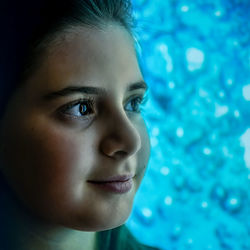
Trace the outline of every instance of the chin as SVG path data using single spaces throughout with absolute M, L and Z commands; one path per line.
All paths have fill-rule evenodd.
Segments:
M 84 231 L 94 232 L 109 230 L 120 226 L 124 224 L 128 218 L 130 214 L 130 210 L 125 212 L 121 210 L 120 214 L 115 215 L 117 216 L 111 215 L 107 216 L 101 215 L 91 215 L 82 217 L 83 216 L 79 216 L 72 221 L 72 220 L 65 223 L 64 224 L 63 226 L 77 230 Z
M 123 218 L 118 221 L 113 221 L 111 222 L 110 220 L 100 224 L 101 225 L 97 225 L 97 223 L 91 231 L 96 231 L 96 232 L 100 231 L 109 230 L 120 226 L 124 224 L 128 218 L 129 216 L 129 215 L 124 218 Z
M 108 222 L 104 224 L 85 225 L 87 224 L 83 225 L 85 226 L 79 225 L 71 225 L 70 228 L 81 231 L 95 232 L 108 230 L 116 228 L 122 225 L 126 222 L 126 220 L 122 220 L 117 223 L 112 223 Z M 69 227 L 69 225 L 64 225 L 67 227 Z

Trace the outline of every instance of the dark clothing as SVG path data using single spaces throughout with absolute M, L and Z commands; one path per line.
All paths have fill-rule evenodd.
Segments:
M 125 225 L 123 225 L 116 228 L 110 230 L 102 231 L 97 233 L 97 240 L 98 250 L 158 250 L 160 249 L 148 246 L 147 246 L 138 242 Z

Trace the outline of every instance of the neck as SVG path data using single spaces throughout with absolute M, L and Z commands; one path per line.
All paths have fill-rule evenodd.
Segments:
M 44 222 L 29 213 L 7 192 L 3 191 L 0 196 L 1 211 L 0 216 L 0 222 L 1 226 L 0 231 L 0 249 L 8 249 L 15 250 L 13 249 L 28 250 L 64 250 L 68 249 L 75 250 L 92 250 L 96 249 L 95 243 L 96 241 L 96 232 L 89 232 L 76 230 L 57 225 L 57 226 L 44 223 Z

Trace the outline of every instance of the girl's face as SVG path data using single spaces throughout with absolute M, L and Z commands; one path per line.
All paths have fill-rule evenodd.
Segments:
M 14 95 L 9 104 L 2 125 L 3 143 L 2 158 L 4 165 L 3 172 L 12 188 L 23 203 L 32 213 L 50 223 L 88 231 L 95 231 L 109 229 L 123 224 L 129 215 L 132 207 L 134 197 L 142 179 L 149 157 L 149 142 L 145 125 L 139 110 L 139 104 L 146 91 L 133 47 L 133 42 L 131 37 L 125 29 L 115 25 L 109 25 L 102 30 L 80 27 L 71 32 L 61 34 L 49 47 L 40 66 Z M 125 183 L 115 182 L 116 187 L 105 185 L 95 184 L 94 181 L 106 181 L 112 177 L 122 176 L 127 174 L 132 178 Z

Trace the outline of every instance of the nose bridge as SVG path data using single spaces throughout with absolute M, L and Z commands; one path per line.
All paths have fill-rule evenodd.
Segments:
M 102 150 L 110 156 L 119 155 L 132 155 L 136 153 L 141 147 L 141 141 L 140 134 L 137 127 L 133 124 L 131 120 L 124 110 L 121 108 L 117 108 L 108 111 L 105 115 L 105 122 L 106 126 L 104 139 L 102 145 Z

